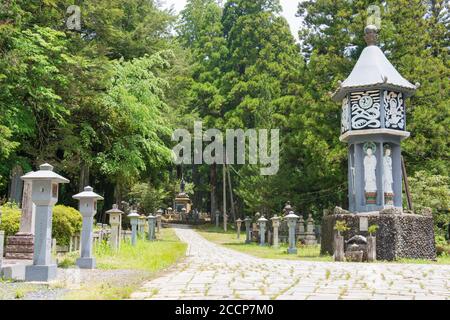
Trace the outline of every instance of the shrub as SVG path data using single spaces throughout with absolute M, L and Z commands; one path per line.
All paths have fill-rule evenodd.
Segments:
M 8 203 L 0 207 L 1 216 L 0 219 L 1 220 L 0 225 L 0 230 L 5 230 L 5 237 L 10 236 L 15 234 L 19 231 L 21 214 L 21 210 L 17 206 L 13 204 Z
M 342 231 L 343 232 L 348 231 L 350 229 L 347 225 L 345 221 L 341 220 L 337 220 L 334 227 L 335 228 L 333 229 L 338 231 L 338 235 L 340 236 Z
M 53 214 L 53 226 L 52 235 L 56 240 L 59 245 L 68 245 L 70 241 L 70 237 L 75 234 L 81 232 L 82 222 L 82 217 L 79 211 L 71 207 L 66 206 L 62 205 L 58 205 L 54 207 Z

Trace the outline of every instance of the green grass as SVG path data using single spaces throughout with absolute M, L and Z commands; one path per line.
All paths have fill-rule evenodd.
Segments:
M 137 241 L 136 246 L 131 246 L 131 244 L 125 242 L 121 244 L 120 251 L 115 252 L 105 243 L 96 246 L 95 251 L 95 255 L 97 263 L 97 268 L 103 270 L 114 270 L 123 269 L 136 271 L 122 278 L 112 277 L 106 281 L 91 281 L 88 283 L 83 283 L 80 288 L 72 290 L 63 298 L 73 300 L 118 300 L 130 298 L 130 295 L 140 287 L 142 283 L 156 277 L 159 272 L 180 260 L 185 256 L 187 245 L 179 241 L 172 229 L 162 229 L 157 241 L 150 242 L 142 239 Z M 73 257 L 68 255 L 66 262 L 63 258 L 64 265 L 69 264 Z
M 297 255 L 291 254 L 287 254 L 287 244 L 280 243 L 280 247 L 276 249 L 268 245 L 264 246 L 261 246 L 255 243 L 245 244 L 245 231 L 241 231 L 240 239 L 237 239 L 236 230 L 228 228 L 226 234 L 221 227 L 217 228 L 212 225 L 201 225 L 196 228 L 197 232 L 209 241 L 222 245 L 228 248 L 249 254 L 257 257 L 271 259 L 307 260 L 312 261 L 332 261 L 332 257 L 328 255 L 324 256 L 320 255 L 320 245 L 308 246 L 298 246 L 298 251 Z

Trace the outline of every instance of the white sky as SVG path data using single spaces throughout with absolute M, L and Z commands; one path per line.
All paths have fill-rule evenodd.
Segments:
M 280 0 L 281 4 L 283 8 L 283 12 L 282 14 L 287 20 L 290 25 L 292 34 L 298 41 L 298 32 L 301 23 L 300 18 L 294 16 L 296 15 L 298 3 L 302 0 Z M 186 3 L 186 0 L 160 0 L 163 7 L 169 8 L 173 6 L 176 12 L 180 12 L 184 7 Z M 251 1 L 253 0 L 248 0 Z

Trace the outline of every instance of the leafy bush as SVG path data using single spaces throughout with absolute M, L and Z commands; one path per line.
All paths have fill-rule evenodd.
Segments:
M 59 245 L 68 245 L 70 241 L 70 237 L 75 234 L 81 232 L 82 222 L 82 217 L 79 211 L 71 207 L 66 206 L 62 205 L 58 205 L 54 207 L 53 214 L 53 226 L 52 235 L 56 240 Z
M 5 237 L 10 236 L 15 234 L 19 231 L 21 214 L 21 210 L 14 204 L 8 203 L 0 207 L 1 216 L 0 219 L 1 220 L 0 225 L 0 230 L 5 230 Z
M 337 220 L 334 227 L 335 228 L 333 229 L 338 231 L 338 235 L 340 236 L 342 231 L 343 232 L 348 231 L 350 229 L 347 225 L 345 221 L 341 220 Z

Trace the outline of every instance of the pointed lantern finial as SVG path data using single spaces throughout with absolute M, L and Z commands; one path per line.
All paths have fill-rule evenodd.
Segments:
M 375 45 L 377 44 L 378 36 L 377 31 L 378 33 L 378 28 L 374 25 L 369 25 L 365 27 L 365 34 L 364 38 L 368 46 Z

